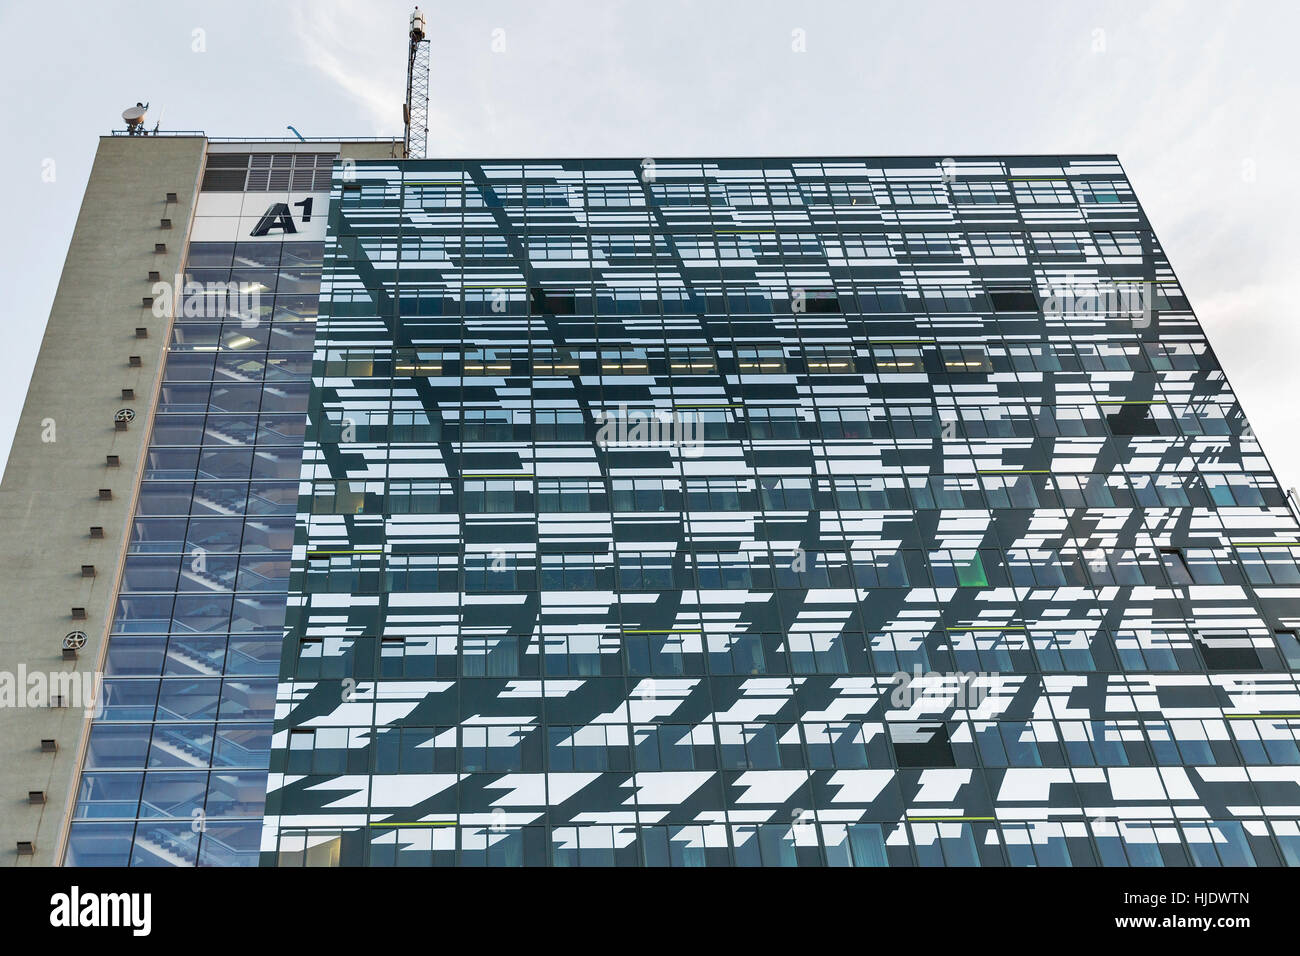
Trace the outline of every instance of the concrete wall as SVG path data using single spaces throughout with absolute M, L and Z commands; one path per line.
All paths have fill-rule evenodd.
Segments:
M 20 667 L 30 673 L 92 673 L 99 670 L 147 436 L 148 410 L 156 393 L 169 323 L 141 304 L 151 292 L 150 270 L 168 279 L 179 271 L 206 143 L 203 137 L 103 137 L 98 148 L 0 490 L 0 673 L 16 680 Z M 56 864 L 88 723 L 83 707 L 16 706 L 0 689 L 0 864 Z M 85 630 L 89 640 L 74 662 L 62 659 L 62 637 L 72 630 Z M 123 431 L 114 430 L 115 411 L 132 407 L 137 419 Z M 35 855 L 19 856 L 17 841 L 34 841 Z M 45 804 L 29 804 L 29 791 L 45 791 Z M 40 740 L 54 738 L 58 751 L 43 754 Z M 87 609 L 84 622 L 71 618 L 73 606 Z M 112 501 L 99 501 L 100 488 L 112 489 Z M 95 565 L 95 577 L 82 577 L 82 565 Z M 90 538 L 91 526 L 103 527 L 103 539 Z M 120 467 L 107 467 L 107 455 L 119 455 Z M 122 388 L 134 388 L 135 399 L 123 399 Z M 39 316 L 19 316 L 16 321 L 39 322 Z M 137 327 L 147 328 L 148 338 L 137 338 Z M 130 356 L 140 356 L 140 367 L 130 366 Z M 171 218 L 171 229 L 161 228 L 162 218 Z M 155 252 L 155 243 L 166 243 L 166 252 Z

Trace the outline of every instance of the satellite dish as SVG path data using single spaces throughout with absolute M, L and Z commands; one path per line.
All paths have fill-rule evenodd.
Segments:
M 149 107 L 147 103 L 137 102 L 134 107 L 130 107 L 122 112 L 122 118 L 126 125 L 128 135 L 138 135 L 146 133 L 143 123 Z

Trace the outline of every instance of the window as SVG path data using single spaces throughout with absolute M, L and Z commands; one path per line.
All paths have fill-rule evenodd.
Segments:
M 703 346 L 673 346 L 669 348 L 668 361 L 671 374 L 675 376 L 684 375 L 700 375 L 713 374 L 716 370 L 716 362 L 710 348 Z
M 578 409 L 557 409 L 553 410 L 538 410 L 534 412 L 533 438 L 537 441 L 565 441 L 582 440 L 586 434 L 583 413 Z
M 1250 475 L 1232 474 L 1210 474 L 1203 477 L 1207 491 L 1216 507 L 1260 507 L 1285 505 L 1285 499 L 1276 483 L 1263 476 L 1258 477 Z
M 1010 202 L 1010 190 L 1006 183 L 987 181 L 953 183 L 949 187 L 955 202 L 984 205 Z
M 1106 475 L 1093 474 L 1091 475 L 1063 475 L 1053 476 L 1054 486 L 1064 508 L 1116 508 L 1116 502 Z
M 1267 585 L 1271 584 L 1288 585 L 1300 584 L 1300 568 L 1297 564 L 1297 557 L 1300 557 L 1300 548 L 1286 546 L 1270 547 L 1238 546 L 1235 550 L 1245 570 L 1248 581 L 1255 585 Z
M 738 348 L 735 353 L 738 371 L 743 375 L 785 373 L 786 369 L 785 357 L 781 347 L 763 347 L 761 348 Z
M 1022 205 L 1049 204 L 1055 205 L 1074 204 L 1076 199 L 1067 180 L 1046 178 L 1042 179 L 1014 179 L 1011 184 L 1017 201 Z
M 714 479 L 691 479 L 687 481 L 687 496 L 688 508 L 692 511 L 733 511 L 750 510 L 753 504 L 752 481 L 735 479 L 716 478 Z
M 777 586 L 784 588 L 794 588 L 805 589 L 849 586 L 850 582 L 844 552 L 822 552 L 800 549 L 795 549 L 788 551 L 774 551 L 772 557 Z
M 651 478 L 638 478 L 636 479 L 616 479 L 612 480 L 613 496 L 613 510 L 617 512 L 661 512 L 669 509 L 669 487 L 665 479 Z M 679 486 L 674 482 L 671 490 L 676 491 Z M 677 509 L 677 502 L 672 500 L 673 510 Z
M 1164 575 L 1160 572 L 1158 556 L 1153 549 L 1135 549 L 1090 550 L 1084 552 L 1083 557 L 1094 584 L 1099 587 L 1114 586 L 1165 585 Z
M 542 590 L 567 591 L 605 589 L 611 588 L 613 575 L 610 571 L 610 555 L 606 553 L 570 553 L 540 555 L 540 586 Z
M 509 441 L 513 436 L 513 412 L 507 409 L 464 409 L 461 413 L 461 441 Z
M 1101 435 L 1105 433 L 1102 412 L 1096 405 L 1072 405 L 1063 404 L 1055 406 L 1034 407 L 1038 432 L 1044 436 L 1074 436 Z
M 903 487 L 903 479 L 886 477 L 853 479 L 845 478 L 836 478 L 833 483 L 834 500 L 836 507 L 842 510 L 871 510 L 906 509 L 910 507 L 907 494 Z
M 799 478 L 768 476 L 759 477 L 759 485 L 763 507 L 768 510 L 787 511 L 807 511 L 812 509 L 811 482 L 806 478 Z
M 468 261 L 476 261 L 511 258 L 511 252 L 505 238 L 500 236 L 466 235 L 464 239 L 463 258 Z
M 461 358 L 463 376 L 503 376 L 510 375 L 512 371 L 512 354 L 510 349 L 471 349 L 465 351 Z
M 929 556 L 935 587 L 988 587 L 989 583 L 984 564 L 979 551 L 943 549 L 929 552 Z
M 565 376 L 579 374 L 579 365 L 576 357 L 566 350 L 544 350 L 534 351 L 532 361 L 532 373 L 534 377 Z
M 872 347 L 871 351 L 876 371 L 882 373 L 914 374 L 924 372 L 921 346 L 896 346 L 878 345 Z
M 453 486 L 450 482 L 434 480 L 393 480 L 389 482 L 388 501 L 388 512 L 394 514 L 421 514 L 454 513 L 458 510 Z
M 1096 253 L 1089 232 L 1063 232 L 1053 231 L 1049 232 L 1035 231 L 1028 234 L 1035 253 L 1040 256 L 1066 256 L 1079 257 Z
M 766 674 L 770 670 L 762 636 L 749 634 L 710 634 L 706 636 L 709 671 L 716 675 L 753 675 Z
M 751 572 L 749 556 L 741 552 L 719 553 L 702 552 L 694 555 L 698 587 L 702 589 L 747 589 L 755 585 Z M 759 586 L 765 586 L 762 581 Z
M 980 493 L 979 479 L 955 476 L 936 475 L 927 477 L 921 476 L 906 479 L 917 509 L 982 509 L 985 501 Z
M 826 182 L 802 182 L 798 185 L 807 205 L 861 206 L 865 208 L 876 206 L 876 200 L 871 184 L 865 181 L 830 181 Z
M 674 552 L 638 551 L 627 551 L 620 548 L 617 555 L 618 587 L 623 590 L 660 590 L 669 589 L 675 586 L 676 577 L 673 570 Z
M 1135 232 L 1100 231 L 1093 234 L 1093 240 L 1103 256 L 1142 256 L 1142 246 L 1139 234 Z
M 523 481 L 511 479 L 465 479 L 463 483 L 462 500 L 465 513 L 512 513 L 533 510 L 529 501 L 532 481 Z
M 535 235 L 528 238 L 528 254 L 530 259 L 534 261 L 589 261 L 589 256 L 586 235 L 567 236 L 561 235 Z
M 904 588 L 909 586 L 910 580 L 905 553 L 895 550 L 882 550 L 854 548 L 849 555 L 856 584 L 859 588 L 894 587 Z M 917 552 L 912 552 L 913 556 L 917 556 Z
M 948 728 L 943 723 L 910 723 L 898 722 L 888 724 L 888 730 L 898 766 L 902 768 L 929 768 L 956 767 L 956 761 L 951 747 Z
M 625 771 L 631 768 L 631 748 L 627 727 L 620 725 L 607 726 L 598 724 L 585 726 L 548 726 L 548 768 L 553 772 L 571 771 L 594 772 L 615 770 Z
M 930 182 L 890 182 L 888 186 L 888 193 L 894 204 L 899 205 L 948 205 L 947 189 L 942 183 Z
M 852 347 L 847 346 L 806 346 L 803 350 L 807 374 L 847 374 L 854 372 L 854 359 Z
M 443 375 L 444 354 L 441 350 L 409 349 L 398 349 L 395 354 L 394 371 L 400 377 L 424 377 L 439 376 Z M 446 358 L 454 358 L 449 353 Z
M 720 748 L 722 768 L 728 770 L 803 768 L 803 761 L 796 727 L 789 724 L 750 723 L 746 724 L 719 724 L 717 728 Z
M 1052 588 L 1084 585 L 1085 581 L 1080 563 L 1076 555 L 1063 553 L 1048 549 L 1010 549 L 1007 553 L 1007 564 L 1013 586 L 1031 588 Z
M 464 676 L 509 677 L 519 676 L 519 638 L 515 636 L 487 637 L 476 637 L 464 636 L 462 640 L 462 672 Z
M 993 312 L 1034 312 L 1039 308 L 1037 299 L 1033 291 L 1028 288 L 990 288 L 988 292 L 989 301 Z
M 344 377 L 349 378 L 373 376 L 376 356 L 374 350 L 346 350 L 327 350 L 323 373 L 324 377 Z
M 984 347 L 980 345 L 962 345 L 960 346 L 944 346 L 940 351 L 945 370 L 950 374 L 979 372 L 986 373 L 994 370 Z
M 1151 342 L 1143 344 L 1148 360 L 1155 372 L 1174 370 L 1185 371 L 1212 366 L 1205 343 L 1177 342 Z
M 1032 509 L 1042 506 L 1035 484 L 1035 476 L 1027 475 L 992 475 L 979 478 L 990 508 L 1021 508 Z
M 966 240 L 961 233 L 944 233 L 936 232 L 910 233 L 901 234 L 895 247 L 898 253 L 909 257 L 937 259 L 951 261 L 962 258 L 967 252 Z
M 316 481 L 311 494 L 311 513 L 316 514 L 366 514 L 383 512 L 383 483 L 358 481 Z
M 872 437 L 891 437 L 884 410 L 879 407 L 818 407 L 817 414 L 823 437 L 827 439 L 860 439 Z
M 797 674 L 837 674 L 848 673 L 849 667 L 845 647 L 848 638 L 844 635 L 817 632 L 789 634 L 786 640 L 793 672 Z M 862 639 L 859 633 L 856 637 L 857 650 L 860 654 Z
M 1196 635 L 1207 669 L 1219 671 L 1260 670 L 1263 666 L 1255 646 L 1255 640 L 1246 631 L 1203 631 Z M 1296 756 L 1300 760 L 1300 750 Z
M 893 255 L 887 236 L 879 233 L 844 233 L 841 237 L 843 253 L 848 260 L 879 259 L 890 259 Z M 838 251 L 837 244 L 831 243 L 827 255 L 833 258 Z
M 1023 234 L 1018 233 L 992 233 L 973 233 L 969 235 L 971 250 L 976 257 L 1023 258 L 1026 250 Z
M 585 513 L 607 510 L 605 490 L 603 482 L 597 480 L 581 479 L 560 479 L 558 480 L 539 480 L 538 485 L 538 510 L 542 513 Z
M 801 417 L 797 407 L 782 408 L 778 407 L 751 407 L 746 409 L 746 413 L 750 436 L 755 439 L 794 439 L 799 437 Z
M 1167 405 L 1163 402 L 1132 401 L 1134 402 L 1111 402 L 1099 403 L 1111 433 L 1117 436 L 1148 436 L 1176 434 L 1177 430 Z
M 647 353 L 644 349 L 629 348 L 612 350 L 601 349 L 599 360 L 599 367 L 602 373 L 608 375 L 647 375 L 649 371 L 649 365 Z
M 1074 188 L 1079 198 L 1079 203 L 1090 204 L 1113 204 L 1133 200 L 1133 193 L 1127 182 L 1118 180 L 1085 180 L 1073 182 Z

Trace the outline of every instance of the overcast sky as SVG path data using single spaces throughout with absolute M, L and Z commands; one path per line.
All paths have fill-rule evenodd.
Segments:
M 875 0 L 598 0 L 476 0 L 472 3 L 425 2 L 433 42 L 429 155 L 459 157 L 1030 153 L 1117 152 L 1284 487 L 1300 483 L 1293 359 L 1300 337 L 1287 284 L 1300 252 L 1300 189 L 1297 185 L 1300 4 L 1279 0 L 1244 2 L 879 2 Z M 121 109 L 145 99 L 165 129 L 203 130 L 210 136 L 279 136 L 290 123 L 307 136 L 400 135 L 408 13 L 407 0 L 220 0 L 50 5 L 0 0 L 0 61 L 6 91 L 0 102 L 0 168 L 10 207 L 0 239 L 6 345 L 0 352 L 0 452 L 7 455 L 99 136 L 119 125 Z

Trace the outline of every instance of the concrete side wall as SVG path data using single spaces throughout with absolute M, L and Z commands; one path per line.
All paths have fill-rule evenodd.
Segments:
M 169 281 L 180 269 L 207 142 L 201 137 L 104 137 L 100 141 L 0 490 L 0 786 L 0 864 L 57 865 L 88 723 L 83 707 L 22 706 L 25 688 L 13 686 L 21 667 L 28 673 L 90 675 L 100 667 L 123 555 L 166 344 L 169 320 L 157 318 L 141 299 L 151 294 L 151 270 Z M 72 630 L 84 630 L 89 638 L 75 662 L 62 659 L 61 638 Z M 115 411 L 127 406 L 137 415 L 125 431 L 114 430 Z M 18 841 L 33 841 L 35 854 L 21 857 L 15 849 Z M 56 740 L 56 753 L 42 753 L 41 739 Z M 44 791 L 44 804 L 29 803 L 29 791 Z M 72 607 L 85 607 L 87 619 L 73 620 Z M 99 500 L 100 488 L 112 489 L 112 501 Z M 91 526 L 103 527 L 103 539 L 90 538 Z M 120 467 L 107 467 L 108 455 L 119 455 Z M 95 577 L 83 577 L 82 565 L 93 565 Z M 134 399 L 123 399 L 123 388 L 135 389 Z M 147 328 L 147 338 L 137 338 L 136 328 Z

